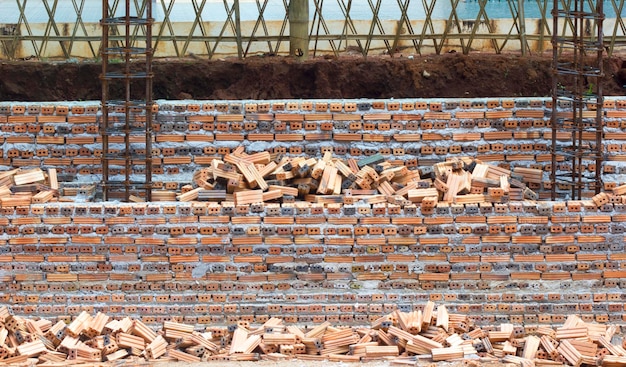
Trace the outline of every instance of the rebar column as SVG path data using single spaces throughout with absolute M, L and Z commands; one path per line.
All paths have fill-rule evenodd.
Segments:
M 152 178 L 152 136 L 153 106 L 152 85 L 153 81 L 152 62 L 153 51 L 152 44 L 152 0 L 144 0 L 143 14 L 132 15 L 131 0 L 125 0 L 124 15 L 117 15 L 108 0 L 103 0 L 101 25 L 102 29 L 102 43 L 101 47 L 102 71 L 100 76 L 102 85 L 101 118 L 100 130 L 102 141 L 102 192 L 103 200 L 117 199 L 126 201 L 151 200 Z M 135 44 L 134 34 L 141 31 L 145 34 L 144 44 Z
M 580 199 L 599 193 L 602 188 L 603 138 L 603 95 L 602 90 L 604 45 L 602 28 L 604 17 L 602 0 L 574 0 L 570 2 L 554 0 L 552 13 L 553 19 L 553 69 L 552 104 L 551 126 L 552 130 L 552 165 L 551 169 L 552 199 L 563 196 L 573 199 Z

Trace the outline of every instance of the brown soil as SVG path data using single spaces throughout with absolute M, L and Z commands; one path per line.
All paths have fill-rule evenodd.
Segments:
M 523 57 L 515 55 L 472 54 L 468 56 L 456 53 L 438 56 L 390 57 L 371 57 L 364 59 L 360 57 L 320 58 L 299 62 L 287 57 L 250 57 L 243 61 L 234 59 L 220 60 L 189 59 L 155 60 L 154 99 L 257 99 L 412 98 L 532 97 L 550 96 L 551 88 L 551 58 L 542 56 Z M 101 91 L 99 76 L 102 66 L 93 62 L 48 62 L 28 61 L 6 62 L 0 63 L 0 101 L 28 101 L 99 100 Z M 603 95 L 624 95 L 626 82 L 626 59 L 615 57 L 605 63 L 606 76 Z M 143 88 L 136 88 L 137 93 Z

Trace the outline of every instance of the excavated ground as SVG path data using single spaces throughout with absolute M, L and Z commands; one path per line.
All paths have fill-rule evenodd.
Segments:
M 242 61 L 235 59 L 208 60 L 203 58 L 155 60 L 154 99 L 303 99 L 368 98 L 453 98 L 492 97 L 534 97 L 549 96 L 551 92 L 551 60 L 548 55 L 540 56 L 499 55 L 474 53 L 470 55 L 452 53 L 438 56 L 391 57 L 387 56 L 367 57 L 345 55 L 338 58 L 320 57 L 300 63 L 288 57 L 253 56 Z M 67 62 L 44 62 L 31 60 L 27 61 L 5 61 L 0 64 L 0 101 L 64 101 L 99 100 L 101 91 L 99 75 L 102 67 L 93 61 Z M 623 95 L 626 91 L 626 55 L 605 61 L 604 95 Z M 135 88 L 134 92 L 141 93 L 144 88 Z

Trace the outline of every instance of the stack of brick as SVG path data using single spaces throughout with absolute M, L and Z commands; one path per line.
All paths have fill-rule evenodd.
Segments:
M 476 204 L 490 202 L 507 202 L 511 191 L 515 197 L 517 189 L 523 199 L 538 199 L 537 195 L 525 185 L 529 182 L 536 182 L 536 177 L 541 177 L 542 170 L 524 169 L 524 176 L 515 171 L 516 179 L 512 179 L 510 171 L 469 158 L 451 160 L 426 167 L 410 169 L 402 164 L 386 161 L 380 153 L 360 160 L 352 158 L 345 160 L 333 157 L 331 152 L 326 152 L 322 158 L 306 157 L 286 157 L 265 152 L 248 155 L 240 147 L 224 156 L 224 160 L 213 159 L 209 168 L 204 168 L 194 174 L 195 189 L 190 188 L 176 198 L 180 201 L 232 201 L 236 205 L 254 204 L 259 205 L 269 202 L 293 202 L 297 199 L 320 204 L 340 203 L 351 204 L 361 201 L 368 204 L 391 203 L 402 206 L 420 202 L 423 213 L 430 214 L 438 202 L 461 204 Z M 156 197 L 169 197 L 161 194 L 157 190 Z
M 0 172 L 0 206 L 8 207 L 23 206 L 29 206 L 31 203 L 36 204 L 46 203 L 59 197 L 59 185 L 57 179 L 56 169 L 52 168 L 48 169 L 47 174 L 38 168 L 27 170 L 18 168 L 11 170 Z

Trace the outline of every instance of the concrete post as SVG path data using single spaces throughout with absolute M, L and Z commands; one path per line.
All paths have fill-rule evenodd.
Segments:
M 238 58 L 240 61 L 243 57 L 243 47 L 242 43 L 241 24 L 240 5 L 239 0 L 235 0 L 234 4 L 235 10 L 235 27 L 237 42 L 237 48 Z
M 290 55 L 296 57 L 301 60 L 304 60 L 308 58 L 308 49 L 309 39 L 308 35 L 309 29 L 309 0 L 291 0 L 289 4 L 289 22 L 290 26 L 289 30 L 290 38 Z
M 526 29 L 525 21 L 526 21 L 525 17 L 524 2 L 526 0 L 518 0 L 518 18 L 520 25 L 520 30 L 519 28 L 521 46 L 522 56 L 526 56 L 527 52 L 527 48 Z

